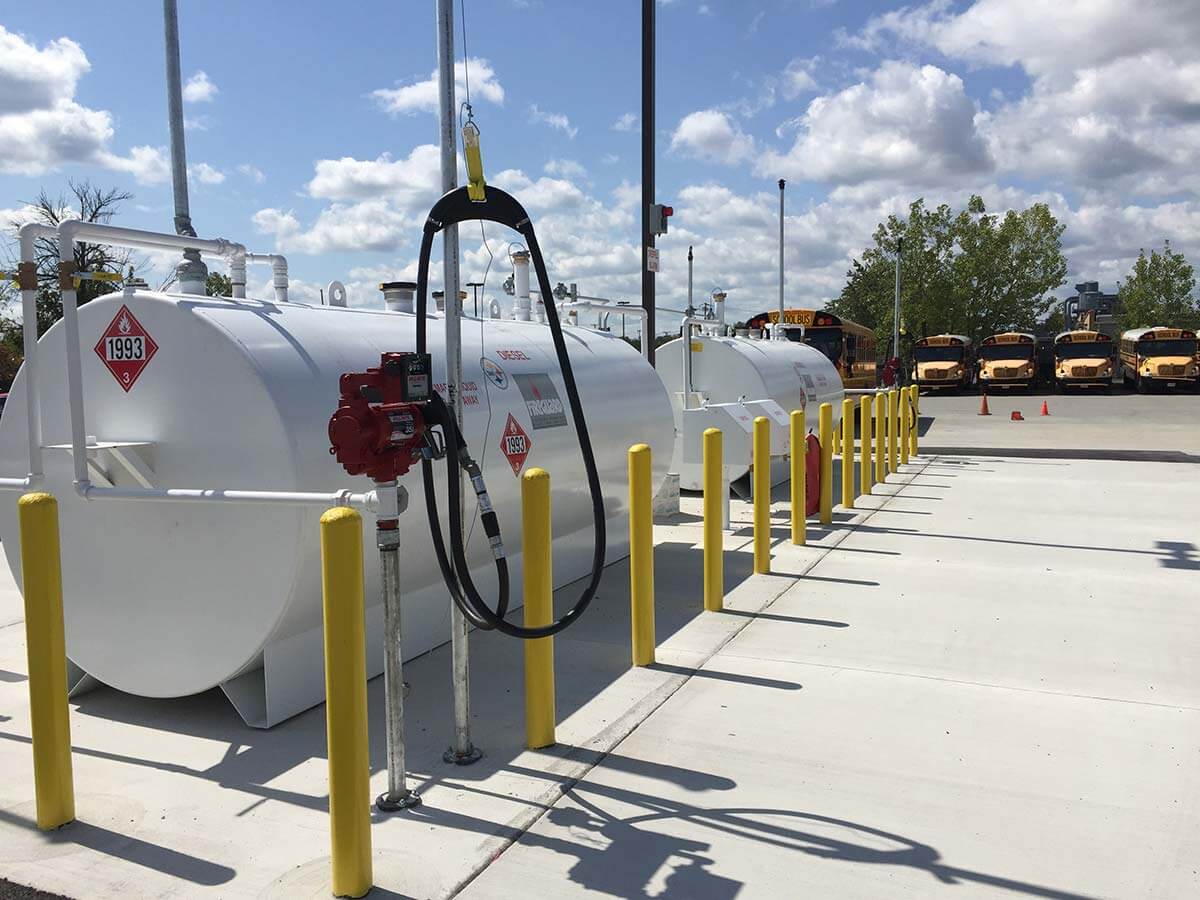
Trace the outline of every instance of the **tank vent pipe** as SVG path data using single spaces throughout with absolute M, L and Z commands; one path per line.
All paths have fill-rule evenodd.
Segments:
M 400 312 L 411 313 L 415 312 L 414 305 L 415 292 L 417 286 L 415 282 L 403 281 L 380 283 L 379 288 L 383 293 L 385 308 L 391 312 Z

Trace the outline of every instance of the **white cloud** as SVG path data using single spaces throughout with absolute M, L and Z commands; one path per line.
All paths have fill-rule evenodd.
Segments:
M 428 79 L 393 88 L 377 89 L 370 94 L 384 111 L 394 114 L 422 112 L 436 113 L 438 108 L 438 85 L 437 70 L 433 71 Z M 505 93 L 490 63 L 486 59 L 472 58 L 468 61 L 472 101 L 484 100 L 499 105 L 503 105 Z M 465 101 L 467 69 L 461 61 L 455 64 L 455 97 Z
M 529 211 L 563 211 L 572 209 L 582 204 L 586 197 L 578 186 L 570 181 L 547 177 L 541 177 L 534 181 L 519 170 L 510 169 L 499 172 L 491 178 L 494 184 L 517 197 Z
M 211 102 L 219 91 L 217 87 L 203 70 L 199 70 L 187 80 L 182 89 L 183 100 L 190 103 Z
M 211 185 L 219 184 L 225 181 L 226 177 L 225 173 L 204 162 L 188 166 L 188 172 L 191 177 L 202 184 Z
M 197 116 L 185 116 L 183 122 L 185 130 L 190 131 L 206 131 L 210 128 L 211 121 L 210 117 L 202 114 Z
M 820 57 L 794 59 L 785 67 L 781 85 L 781 89 L 785 98 L 794 99 L 800 95 L 818 90 L 818 85 L 813 73 L 820 64 Z
M 587 169 L 577 161 L 569 159 L 552 159 L 545 164 L 544 171 L 549 175 L 556 175 L 562 178 L 569 179 L 584 180 L 587 176 Z
M 753 138 L 743 132 L 727 113 L 713 109 L 707 109 L 694 112 L 684 117 L 673 132 L 670 149 L 698 158 L 728 164 L 735 164 L 751 158 L 755 153 L 755 144 Z
M 78 79 L 91 67 L 80 45 L 69 39 L 61 38 L 51 41 L 40 49 L 29 43 L 22 36 L 9 32 L 0 24 L 0 116 L 46 109 L 73 98 Z
M 310 228 L 305 229 L 294 213 L 276 208 L 265 208 L 253 214 L 252 221 L 260 233 L 273 235 L 278 249 L 282 252 L 295 252 L 307 254 L 319 254 L 336 251 L 375 251 L 396 249 L 406 240 L 415 223 L 390 207 L 385 200 L 376 199 L 352 204 L 335 203 L 321 212 Z
M 632 132 L 638 128 L 639 118 L 635 113 L 630 112 L 626 112 L 619 117 L 612 125 L 612 130 L 620 132 Z
M 115 133 L 110 113 L 85 107 L 73 100 L 79 78 L 91 67 L 80 45 L 63 37 L 50 42 L 41 49 L 0 26 L 0 173 L 37 176 L 69 164 L 91 165 L 128 173 L 141 183 L 160 183 L 170 175 L 162 149 L 145 146 L 134 147 L 127 156 L 115 153 L 110 146 Z
M 264 182 L 266 177 L 264 173 L 256 167 L 247 163 L 237 165 L 237 171 L 252 181 L 256 184 L 260 184 Z
M 785 155 L 772 151 L 764 155 L 756 166 L 758 173 L 850 184 L 877 179 L 914 179 L 935 175 L 950 177 L 990 171 L 992 165 L 987 146 L 976 126 L 976 106 L 966 93 L 961 78 L 932 65 L 917 66 L 904 62 L 886 61 L 865 80 L 833 94 L 814 99 L 798 122 L 801 130 L 792 148 Z
M 530 121 L 545 124 L 566 134 L 571 140 L 578 134 L 578 128 L 571 125 L 569 118 L 564 114 L 547 112 L 540 109 L 537 104 L 531 104 L 530 109 Z
M 350 157 L 316 161 L 314 178 L 307 185 L 308 193 L 313 197 L 334 200 L 363 200 L 385 196 L 405 211 L 413 213 L 422 208 L 427 208 L 441 195 L 440 152 L 434 144 L 423 144 L 413 148 L 406 158 L 395 160 L 387 153 L 373 160 L 360 160 Z

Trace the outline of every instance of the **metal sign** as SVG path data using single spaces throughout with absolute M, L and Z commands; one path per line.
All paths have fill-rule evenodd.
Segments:
M 536 430 L 568 425 L 564 405 L 548 373 L 521 373 L 511 375 L 521 393 L 530 417 L 532 427 Z
M 659 269 L 659 252 L 657 248 L 651 247 L 647 247 L 647 271 L 658 273 Z
M 122 306 L 93 349 L 126 393 L 130 391 L 149 362 L 159 349 L 157 344 L 126 306 Z
M 515 475 L 519 475 L 521 470 L 532 447 L 531 439 L 510 412 L 501 436 L 500 446 L 501 450 L 509 462 Z

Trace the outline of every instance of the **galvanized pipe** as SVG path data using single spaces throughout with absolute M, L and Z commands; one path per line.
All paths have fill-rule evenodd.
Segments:
M 785 306 L 784 293 L 785 284 L 784 263 L 784 224 L 785 220 L 784 203 L 785 180 L 780 178 L 778 182 L 779 192 L 779 279 L 778 302 L 778 320 L 773 331 L 773 338 L 777 340 L 785 339 L 785 335 L 783 327 Z
M 163 0 L 165 58 L 175 230 L 180 235 L 195 237 L 196 233 L 190 218 L 182 97 L 177 1 Z M 181 289 L 184 293 L 203 294 L 208 273 L 197 248 L 185 247 L 183 252 L 184 260 L 175 268 Z

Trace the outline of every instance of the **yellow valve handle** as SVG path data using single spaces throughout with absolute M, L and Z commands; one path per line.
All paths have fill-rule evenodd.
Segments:
M 73 278 L 74 285 L 77 289 L 83 280 L 97 281 L 115 283 L 123 281 L 125 276 L 117 271 L 117 273 L 98 271 L 81 273 Z
M 478 128 L 469 120 L 463 127 L 462 132 L 468 179 L 467 189 L 469 199 L 475 202 L 484 202 L 486 198 L 485 183 Z

